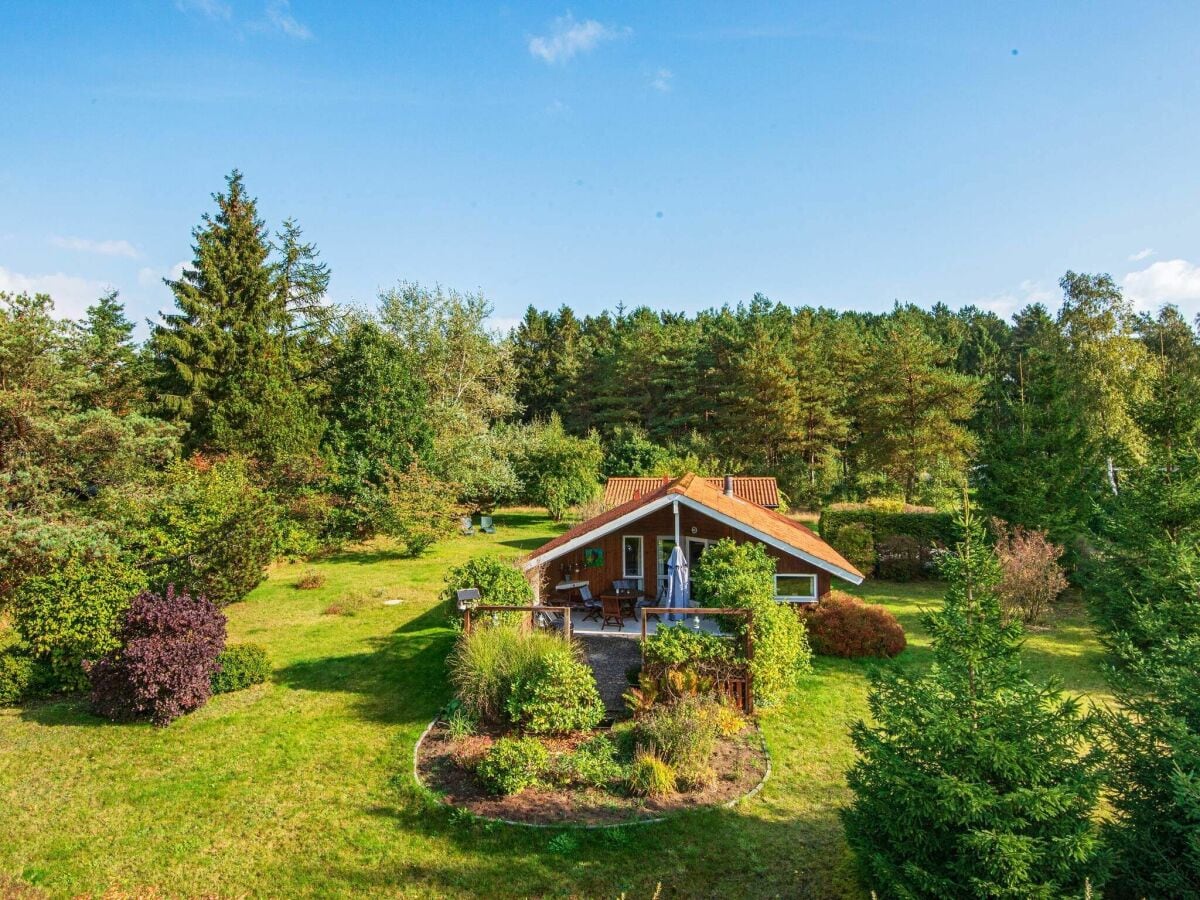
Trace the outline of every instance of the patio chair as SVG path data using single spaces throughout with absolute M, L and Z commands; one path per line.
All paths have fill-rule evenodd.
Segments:
M 496 530 L 491 516 L 480 516 L 480 531 L 487 534 L 495 534 Z
M 634 613 L 640 622 L 642 615 L 642 609 L 662 606 L 659 602 L 643 596 L 636 601 L 634 607 Z M 649 617 L 661 623 L 660 613 L 650 613 Z
M 456 591 L 457 607 L 459 611 L 464 611 L 470 606 L 478 602 L 481 598 L 481 593 L 479 589 L 461 589 Z
M 602 610 L 602 605 L 601 601 L 593 596 L 588 585 L 582 585 L 578 590 L 585 610 L 584 621 L 593 620 L 600 621 Z
M 624 628 L 624 619 L 621 607 L 620 599 L 615 596 L 606 595 L 601 598 L 602 606 L 602 617 L 601 630 L 611 625 L 615 626 L 619 631 Z
M 535 611 L 534 616 L 534 621 L 536 626 L 543 629 L 558 632 L 563 631 L 565 627 L 564 616 L 562 612 Z
M 460 530 L 463 535 L 474 535 L 474 528 L 471 516 L 464 516 L 460 518 Z

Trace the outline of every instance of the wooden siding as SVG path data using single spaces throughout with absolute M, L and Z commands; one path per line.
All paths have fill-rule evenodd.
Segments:
M 643 591 L 652 598 L 656 592 L 657 542 L 659 537 L 674 537 L 674 513 L 670 506 L 650 513 L 618 530 L 598 537 L 583 547 L 531 570 L 529 574 L 539 597 L 548 603 L 554 600 L 554 585 L 562 581 L 564 568 L 567 572 L 566 580 L 574 580 L 574 570 L 579 566 L 579 580 L 586 580 L 593 595 L 609 591 L 614 580 L 623 578 L 623 537 L 628 536 L 641 536 L 643 540 Z M 752 536 L 724 524 L 700 512 L 680 505 L 680 534 L 682 542 L 690 538 L 712 540 L 730 538 L 738 542 L 755 541 Z M 778 574 L 813 574 L 817 576 L 817 597 L 827 596 L 831 589 L 831 577 L 829 573 L 800 558 L 766 545 L 766 552 L 775 559 Z M 603 549 L 603 565 L 595 568 L 583 568 L 583 550 L 593 548 Z

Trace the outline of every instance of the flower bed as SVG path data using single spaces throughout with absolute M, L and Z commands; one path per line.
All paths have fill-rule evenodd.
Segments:
M 513 794 L 498 796 L 491 792 L 473 768 L 504 735 L 499 732 L 453 737 L 445 722 L 439 721 L 432 726 L 415 750 L 416 775 L 422 784 L 441 796 L 443 802 L 482 817 L 530 825 L 615 825 L 656 819 L 687 809 L 731 804 L 757 789 L 769 771 L 768 757 L 758 730 L 750 725 L 734 737 L 719 737 L 709 761 L 715 780 L 703 787 L 658 797 L 633 797 L 618 777 L 603 788 L 576 784 L 560 786 L 547 779 Z M 552 762 L 574 751 L 598 735 L 610 736 L 618 747 L 629 744 L 635 723 L 623 722 L 614 727 L 557 738 L 539 738 Z
M 611 825 L 658 818 L 677 809 L 732 803 L 760 785 L 769 768 L 762 738 L 736 706 L 719 696 L 726 669 L 736 663 L 731 647 L 722 639 L 695 635 L 684 629 L 667 629 L 647 645 L 647 670 L 629 673 L 638 682 L 624 697 L 634 718 L 607 728 L 600 727 L 605 713 L 593 672 L 574 641 L 498 621 L 493 627 L 463 631 L 448 662 L 456 697 L 421 739 L 413 757 L 416 778 L 452 805 L 483 817 L 533 825 Z

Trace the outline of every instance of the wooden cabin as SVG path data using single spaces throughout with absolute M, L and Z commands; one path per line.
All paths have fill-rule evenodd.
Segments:
M 530 553 L 521 563 L 541 603 L 553 603 L 573 589 L 562 586 L 587 584 L 594 597 L 611 590 L 614 580 L 636 581 L 640 593 L 651 598 L 660 596 L 667 577 L 667 561 L 675 545 L 682 547 L 690 567 L 695 565 L 709 545 L 725 537 L 738 541 L 758 541 L 777 562 L 776 597 L 782 603 L 814 603 L 831 591 L 833 577 L 858 585 L 865 576 L 809 528 L 773 510 L 738 496 L 731 476 L 716 484 L 690 473 L 670 481 L 657 480 L 657 486 L 579 524 Z

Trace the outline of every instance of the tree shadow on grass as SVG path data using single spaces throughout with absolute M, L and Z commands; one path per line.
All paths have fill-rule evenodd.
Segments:
M 319 558 L 317 561 L 324 563 L 349 563 L 367 565 L 413 559 L 414 558 L 401 550 L 390 548 L 360 547 L 358 548 L 340 550 Z
M 35 701 L 31 701 L 22 706 L 19 715 L 22 720 L 45 726 L 62 726 L 104 728 L 126 728 L 141 725 L 153 727 L 142 723 L 114 722 L 94 714 L 85 695 L 70 695 Z
M 661 896 L 737 896 L 862 897 L 855 881 L 836 806 L 826 803 L 802 816 L 779 818 L 770 816 L 770 804 L 753 799 L 740 808 L 698 810 L 681 814 L 663 823 L 592 831 L 569 829 L 536 829 L 478 822 L 430 801 L 412 787 L 400 788 L 398 805 L 376 807 L 367 811 L 393 820 L 400 831 L 421 835 L 429 858 L 407 858 L 365 869 L 346 870 L 334 876 L 359 890 L 374 892 L 416 887 L 434 894 L 472 893 L 493 896 L 566 895 L 651 897 L 661 883 Z
M 367 641 L 368 651 L 296 662 L 274 672 L 273 679 L 276 683 L 297 690 L 356 694 L 355 708 L 364 718 L 389 724 L 427 723 L 449 698 L 445 661 L 453 642 L 453 634 L 447 629 L 438 629 L 427 623 L 425 628 L 414 630 L 411 623 L 387 635 Z M 431 611 L 420 616 L 416 622 L 431 616 Z
M 498 541 L 498 543 L 503 546 L 524 550 L 533 550 L 547 542 L 547 539 L 539 537 L 524 538 Z

